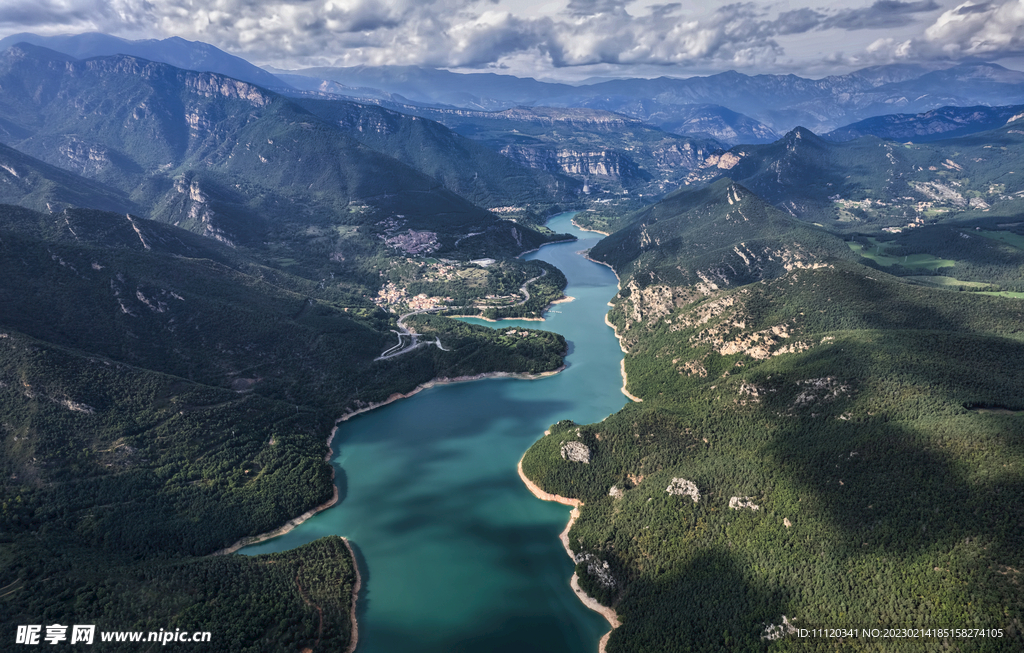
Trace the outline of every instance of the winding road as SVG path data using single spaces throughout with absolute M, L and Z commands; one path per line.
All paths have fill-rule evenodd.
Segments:
M 420 335 L 409 330 L 403 323 L 409 317 L 420 314 L 437 312 L 443 310 L 448 310 L 453 307 L 446 306 L 434 308 L 417 310 L 401 315 L 397 321 L 398 331 L 391 331 L 398 336 L 398 344 L 384 351 L 381 355 L 374 359 L 376 361 L 385 360 L 411 351 L 422 345 L 429 345 L 433 344 L 443 351 L 451 351 L 444 348 L 439 338 L 432 340 L 420 340 Z M 547 269 L 543 269 L 541 274 L 524 282 L 519 291 L 524 294 L 524 299 L 508 306 L 511 307 L 523 305 L 530 300 L 531 296 L 528 290 L 528 285 L 547 275 Z M 406 346 L 404 337 L 409 337 L 409 342 Z M 490 308 L 485 306 L 473 306 L 473 308 Z

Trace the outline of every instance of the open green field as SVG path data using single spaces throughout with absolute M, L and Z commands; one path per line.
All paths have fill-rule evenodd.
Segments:
M 1013 298 L 1020 299 L 1024 299 L 1024 292 L 1008 291 L 992 291 L 990 292 L 984 292 L 978 293 L 988 295 Z
M 1009 231 L 997 230 L 999 231 L 989 230 L 977 230 L 975 233 L 984 237 L 1003 242 L 1019 249 L 1024 250 L 1024 235 L 1019 234 Z
M 965 288 L 988 289 L 992 288 L 993 284 L 981 282 L 963 281 L 952 277 L 944 276 L 918 275 L 913 275 L 902 278 L 925 285 L 936 287 L 949 288 L 957 288 L 961 287 Z
M 869 238 L 871 245 L 867 247 L 860 243 L 852 241 L 847 242 L 851 250 L 863 257 L 870 259 L 883 266 L 890 266 L 898 264 L 906 268 L 924 270 L 934 270 L 946 267 L 953 267 L 957 263 L 953 260 L 939 258 L 930 254 L 913 254 L 900 257 L 888 256 L 886 243 L 880 243 L 876 238 Z

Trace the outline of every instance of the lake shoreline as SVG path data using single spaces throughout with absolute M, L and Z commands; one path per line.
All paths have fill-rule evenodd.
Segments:
M 628 380 L 627 374 L 625 370 L 625 361 L 624 357 L 620 364 L 620 370 L 623 383 L 621 390 L 626 397 L 635 402 L 643 402 L 643 399 L 634 395 L 627 390 Z M 610 321 L 606 312 L 604 319 L 605 324 L 611 328 L 619 344 L 621 351 L 625 354 L 629 353 L 622 343 L 622 337 L 615 326 Z M 590 261 L 610 268 L 616 276 L 618 288 L 621 291 L 621 280 L 618 274 L 610 264 L 591 258 L 588 254 L 584 257 Z M 609 306 L 615 307 L 610 301 Z
M 334 483 L 336 473 L 332 464 L 331 473 L 333 492 L 332 497 L 325 502 L 288 521 L 277 529 L 256 535 L 243 537 L 230 546 L 215 552 L 210 555 L 226 555 L 234 553 L 247 546 L 255 545 L 285 534 L 292 530 L 315 515 L 337 504 L 339 500 L 338 486 Z M 338 427 L 336 422 L 326 441 L 327 453 L 324 460 L 329 463 L 333 453 L 331 446 Z
M 536 380 L 554 375 L 567 368 L 564 363 L 556 369 L 536 374 L 503 372 L 489 372 L 457 377 L 438 377 L 419 385 L 408 393 L 394 393 L 382 402 L 372 402 L 355 410 L 346 413 L 337 420 L 336 424 L 346 421 L 357 415 L 376 409 L 402 399 L 411 397 L 422 391 L 436 386 L 499 378 L 513 378 L 523 380 Z
M 582 231 L 601 234 L 606 237 L 612 234 L 596 229 L 586 228 L 578 224 L 574 217 L 570 222 L 573 226 Z
M 352 591 L 352 599 L 350 611 L 351 632 L 350 643 L 345 653 L 354 653 L 358 643 L 358 622 L 356 615 L 358 596 L 362 586 L 362 582 L 354 552 L 347 538 L 341 537 L 343 542 L 348 551 L 351 558 L 356 580 L 355 584 Z
M 568 556 L 575 562 L 575 555 L 569 544 L 569 532 L 579 516 L 579 509 L 584 504 L 581 500 L 553 494 L 546 492 L 528 478 L 522 470 L 522 461 L 526 454 L 524 453 L 517 466 L 518 475 L 529 491 L 539 500 L 555 502 L 572 507 L 569 520 L 565 528 L 559 536 L 561 542 Z M 612 629 L 602 637 L 599 643 L 598 653 L 605 653 L 607 643 L 613 629 L 620 627 L 621 623 L 615 610 L 600 603 L 584 591 L 579 585 L 579 580 L 575 570 L 570 580 L 570 586 L 577 598 L 589 609 L 601 614 L 609 623 Z M 546 431 L 544 435 L 548 435 L 551 431 Z
M 564 361 L 557 369 L 535 374 L 504 372 L 491 372 L 454 377 L 436 377 L 404 393 L 393 393 L 382 401 L 365 403 L 361 401 L 350 406 L 336 421 L 327 440 L 328 452 L 325 460 L 329 461 L 335 453 L 331 447 L 339 425 L 357 415 L 415 395 L 423 390 L 436 386 L 497 378 L 512 378 L 524 380 L 535 380 L 554 375 L 566 369 Z M 243 547 L 261 543 L 287 533 L 312 517 L 338 503 L 338 487 L 334 484 L 334 492 L 330 500 L 291 520 L 279 528 L 260 535 L 243 538 L 233 546 L 218 552 L 219 554 L 234 553 Z M 589 608 L 602 614 L 614 628 L 618 625 L 617 616 L 613 610 L 599 604 L 580 590 L 575 574 L 570 584 L 579 599 Z M 351 612 L 352 638 L 346 653 L 353 653 L 358 641 L 358 621 L 356 615 L 358 593 L 362 587 L 362 580 L 357 566 L 354 566 L 355 582 Z M 567 546 L 568 534 L 579 512 L 575 510 L 561 537 L 565 542 L 567 554 L 572 555 Z M 564 295 L 558 299 L 552 301 L 543 309 L 541 316 L 555 304 L 575 301 L 574 297 Z M 487 320 L 480 315 L 468 316 L 492 322 L 507 320 L 541 321 L 545 318 L 502 318 L 498 320 Z M 544 246 L 574 242 L 577 237 L 547 243 L 529 252 L 524 252 L 521 256 L 540 249 Z M 355 564 L 355 556 L 347 538 L 341 537 L 345 544 Z M 600 649 L 602 653 L 611 631 L 600 640 Z M 336 471 L 332 464 L 332 481 Z M 578 501 L 563 498 L 567 501 Z
M 426 389 L 441 385 L 497 378 L 514 378 L 522 380 L 536 380 L 548 377 L 563 371 L 566 367 L 564 363 L 554 370 L 536 374 L 501 372 L 491 372 L 459 377 L 438 377 L 419 385 L 408 393 L 394 393 L 382 402 L 372 402 L 367 405 L 346 413 L 337 419 L 326 441 L 328 451 L 324 461 L 329 463 L 334 452 L 331 446 L 339 425 L 355 416 L 412 396 Z M 337 504 L 339 497 L 338 489 L 335 484 L 333 494 L 329 500 L 288 521 L 277 529 L 256 535 L 244 537 L 230 546 L 215 552 L 210 555 L 225 555 L 234 553 L 242 548 L 264 542 L 287 533 L 317 514 Z M 332 465 L 332 482 L 335 477 L 335 471 Z

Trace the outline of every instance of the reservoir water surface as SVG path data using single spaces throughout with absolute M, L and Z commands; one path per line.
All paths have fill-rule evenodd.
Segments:
M 555 421 L 599 422 L 627 402 L 621 392 L 620 349 L 604 318 L 617 281 L 612 271 L 577 254 L 593 246 L 601 236 L 571 226 L 572 214 L 560 214 L 547 223 L 553 231 L 578 235 L 579 241 L 546 246 L 524 258 L 549 261 L 565 273 L 572 302 L 553 305 L 543 322 L 465 320 L 501 329 L 523 326 L 562 333 L 571 346 L 564 372 L 538 380 L 494 379 L 437 386 L 340 424 L 333 444 L 335 469 L 342 500 L 285 535 L 241 550 L 248 555 L 286 550 L 330 534 L 346 536 L 355 550 L 364 580 L 357 610 L 360 653 L 553 652 L 594 653 L 608 626 L 604 618 L 582 606 L 568 585 L 574 567 L 557 538 L 568 520 L 569 507 L 537 500 L 520 481 L 515 467 L 524 452 Z

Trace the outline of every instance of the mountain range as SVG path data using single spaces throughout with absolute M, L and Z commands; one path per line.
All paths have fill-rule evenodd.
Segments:
M 136 203 L 150 207 L 148 216 L 233 243 L 266 241 L 326 220 L 369 226 L 397 213 L 412 229 L 439 229 L 442 246 L 449 246 L 467 233 L 482 232 L 514 249 L 522 239 L 495 217 L 444 187 L 444 183 L 363 145 L 338 124 L 326 122 L 282 96 L 250 84 L 211 73 L 195 73 L 123 55 L 82 61 L 31 45 L 19 45 L 0 55 L 0 80 L 6 92 L 0 97 L 7 143 L 22 152 L 120 190 Z M 548 194 L 531 189 L 532 197 L 515 199 L 545 208 L 556 201 L 557 182 L 550 181 Z M 509 177 L 508 161 L 492 155 L 498 165 L 489 173 Z M 527 225 L 522 231 L 528 242 L 533 232 Z M 426 150 L 417 159 L 422 163 L 432 155 Z M 522 170 L 521 175 L 535 178 L 539 173 Z M 479 167 L 475 174 L 488 175 L 487 167 Z M 119 102 L 110 102 L 111 93 L 118 93 Z M 501 202 L 513 200 L 506 191 Z
M 329 80 L 350 87 L 370 88 L 403 96 L 412 101 L 491 111 L 526 105 L 602 108 L 650 121 L 653 125 L 681 129 L 702 105 L 712 105 L 712 115 L 722 107 L 745 116 L 736 124 L 749 126 L 743 135 L 764 139 L 800 125 L 821 134 L 855 121 L 894 112 L 917 113 L 945 106 L 1004 105 L 1024 102 L 1024 74 L 994 64 L 969 62 L 938 70 L 920 65 L 891 65 L 868 68 L 844 75 L 813 80 L 791 75 L 746 75 L 733 71 L 705 77 L 612 80 L 577 86 L 490 74 L 461 74 L 411 67 L 313 68 L 287 72 L 319 80 Z
M 791 75 L 746 75 L 732 71 L 706 77 L 604 80 L 574 85 L 489 73 L 461 73 L 411 66 L 360 66 L 345 68 L 327 67 L 287 70 L 270 67 L 267 71 L 207 44 L 177 39 L 131 41 L 97 33 L 46 37 L 23 32 L 0 40 L 0 50 L 20 42 L 39 45 L 79 58 L 125 54 L 201 72 L 213 72 L 294 95 L 342 96 L 369 101 L 493 111 L 525 106 L 603 109 L 636 118 L 669 132 L 714 138 L 728 145 L 769 142 L 798 125 L 823 134 L 852 123 L 898 111 L 905 114 L 922 113 L 945 107 L 998 106 L 1024 103 L 1024 74 L 987 62 L 969 61 L 956 65 L 890 64 L 814 80 Z
M 272 635 L 290 649 L 321 643 L 343 650 L 351 643 L 356 561 L 342 541 L 334 537 L 271 559 L 277 566 L 209 555 L 331 501 L 334 484 L 324 442 L 335 417 L 442 376 L 547 372 L 560 366 L 567 344 L 553 333 L 538 336 L 528 357 L 489 329 L 433 318 L 430 328 L 438 343 L 380 362 L 379 353 L 393 346 L 396 315 L 382 308 L 382 288 L 414 278 L 439 290 L 435 302 L 471 302 L 548 273 L 513 256 L 560 236 L 533 228 L 560 200 L 576 196 L 572 180 L 523 167 L 432 122 L 372 107 L 316 101 L 317 114 L 266 88 L 216 73 L 192 71 L 124 54 L 81 59 L 22 42 L 0 54 L 0 274 L 0 543 L 5 555 L 0 621 L 7 623 L 92 621 L 107 613 L 126 629 L 155 630 L 170 625 L 207 629 L 212 614 L 226 625 L 216 646 L 224 650 L 250 650 Z M 453 191 L 450 186 L 480 202 L 516 205 L 514 214 L 501 217 Z M 559 297 L 566 280 L 555 270 L 537 296 Z M 493 256 L 490 272 L 468 259 Z M 77 595 L 73 606 L 53 597 Z
M 20 43 L 26 43 L 43 47 L 80 59 L 86 59 L 121 54 L 171 65 L 178 68 L 200 72 L 213 72 L 267 88 L 288 88 L 287 84 L 265 70 L 239 57 L 231 55 L 209 44 L 175 37 L 164 39 L 129 40 L 96 32 L 70 35 L 42 36 L 30 33 L 17 33 L 0 39 L 0 52 Z
M 610 232 L 587 255 L 613 268 L 621 281 L 608 316 L 624 352 L 624 389 L 636 400 L 598 424 L 555 423 L 523 457 L 521 472 L 546 491 L 582 502 L 567 536 L 580 588 L 622 618 L 606 642 L 609 652 L 800 649 L 792 629 L 854 624 L 874 628 L 999 628 L 999 637 L 973 638 L 981 650 L 1005 650 L 1024 643 L 1022 470 L 1024 359 L 1024 179 L 1024 74 L 980 61 L 940 67 L 882 66 L 824 79 L 730 73 L 691 79 L 607 80 L 581 86 L 405 67 L 311 69 L 273 76 L 208 46 L 179 39 L 132 42 L 96 34 L 42 39 L 21 34 L 0 56 L 0 566 L 0 622 L 88 623 L 103 614 L 124 629 L 219 628 L 222 650 L 345 650 L 353 639 L 352 602 L 360 562 L 344 542 L 331 537 L 274 557 L 211 556 L 338 498 L 324 442 L 335 418 L 397 398 L 432 380 L 497 372 L 534 374 L 556 370 L 572 345 L 556 334 L 532 332 L 528 349 L 506 333 L 433 315 L 416 322 L 437 342 L 381 357 L 413 337 L 396 317 L 417 312 L 534 316 L 566 286 L 558 269 L 516 255 L 565 237 L 542 227 L 547 214 L 574 208 L 578 224 Z M 846 638 L 851 651 L 872 648 L 878 639 Z

